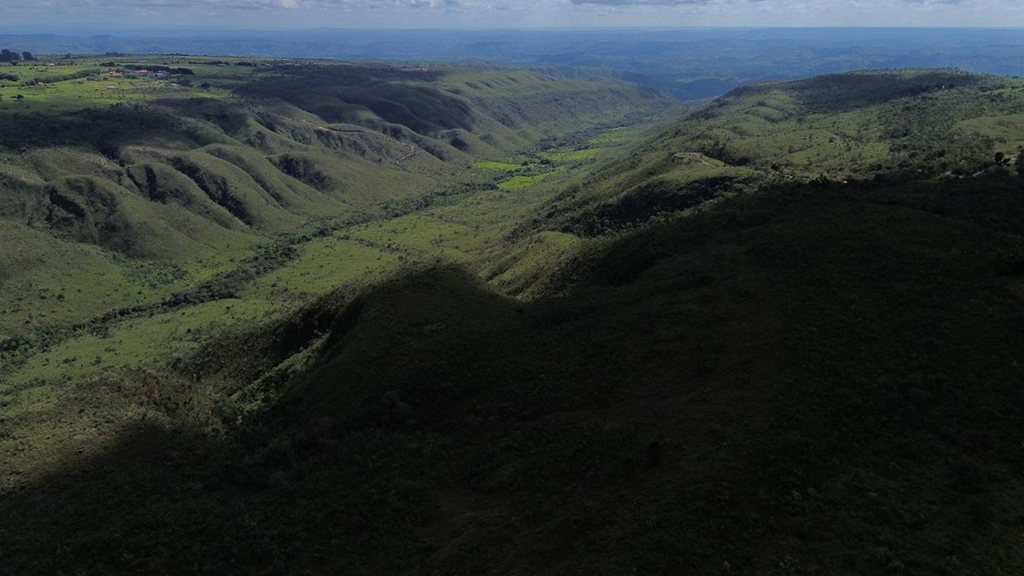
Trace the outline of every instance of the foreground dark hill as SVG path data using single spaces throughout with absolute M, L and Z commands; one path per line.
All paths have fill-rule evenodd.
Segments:
M 546 297 L 528 304 L 507 299 L 460 270 L 442 266 L 409 273 L 359 295 L 336 292 L 288 319 L 211 344 L 180 367 L 181 376 L 126 372 L 83 385 L 81 397 L 136 404 L 151 413 L 109 453 L 12 495 L 1 503 L 0 561 L 12 573 L 148 573 L 725 574 L 1014 574 L 1024 569 L 1019 543 L 1024 455 L 1020 445 L 1024 246 L 1020 178 L 996 175 L 955 181 L 789 185 L 731 198 L 610 241 L 596 242 L 560 270 Z M 233 428 L 237 408 L 256 396 L 268 407 Z M 195 394 L 213 389 L 232 397 L 204 404 Z M 222 439 L 198 431 L 228 423 Z

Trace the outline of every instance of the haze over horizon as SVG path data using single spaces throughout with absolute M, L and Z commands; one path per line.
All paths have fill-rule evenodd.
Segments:
M 411 29 L 418 28 L 464 29 L 499 28 L 703 27 L 972 27 L 1014 28 L 1024 26 L 1024 4 L 1011 0 L 861 0 L 850 2 L 811 2 L 804 0 L 521 0 L 207 0 L 15 0 L 7 5 L 0 29 L 9 31 L 22 27 L 33 34 L 50 26 L 64 30 L 87 27 L 191 28 L 196 29 L 229 28 L 289 29 L 322 27 Z

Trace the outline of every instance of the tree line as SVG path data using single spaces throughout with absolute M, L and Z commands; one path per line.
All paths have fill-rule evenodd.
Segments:
M 31 52 L 25 51 L 21 53 L 7 49 L 2 49 L 0 52 L 0 62 L 16 63 L 22 60 L 27 61 L 33 61 L 37 60 Z

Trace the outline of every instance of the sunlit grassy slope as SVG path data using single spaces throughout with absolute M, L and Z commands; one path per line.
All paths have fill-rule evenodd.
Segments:
M 789 82 L 744 86 L 691 113 L 629 155 L 592 173 L 580 173 L 577 182 L 552 201 L 547 213 L 537 224 L 550 227 L 552 222 L 578 234 L 593 235 L 642 223 L 661 212 L 686 208 L 724 194 L 745 191 L 769 182 L 946 176 L 963 178 L 987 169 L 1011 164 L 1021 149 L 1019 117 L 1024 107 L 1024 84 L 1020 79 L 976 76 L 949 70 L 908 70 L 843 74 Z
M 531 149 L 543 138 L 554 138 L 600 124 L 619 124 L 666 109 L 671 101 L 628 84 L 551 78 L 537 73 L 483 70 L 428 70 L 318 62 L 301 63 L 167 56 L 114 56 L 74 60 L 49 60 L 9 68 L 19 79 L 0 81 L 0 213 L 7 235 L 17 235 L 6 252 L 2 330 L 4 338 L 37 340 L 40 332 L 88 321 L 114 308 L 156 304 L 216 274 L 259 258 L 261 246 L 296 244 L 350 224 L 378 219 L 403 202 L 486 185 L 493 178 L 533 182 L 543 175 L 485 175 L 469 166 L 477 161 L 501 164 L 511 152 Z M 157 262 L 175 271 L 175 282 L 149 282 L 124 294 L 122 282 L 93 279 L 95 269 L 117 269 L 118 278 L 141 262 Z M 68 251 L 53 263 L 59 274 L 47 279 L 32 270 L 65 245 L 90 256 L 71 265 Z M 55 307 L 21 305 L 28 299 L 38 302 L 41 290 L 62 298 Z M 508 108 L 513 100 L 523 104 L 513 119 Z M 327 278 L 309 294 L 330 289 Z M 526 92 L 536 101 L 524 105 Z

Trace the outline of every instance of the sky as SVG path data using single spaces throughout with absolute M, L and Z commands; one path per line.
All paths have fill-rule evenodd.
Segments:
M 3 29 L 31 24 L 35 33 L 39 26 L 95 25 L 179 28 L 227 28 L 282 29 L 327 27 L 346 28 L 544 28 L 594 27 L 786 26 L 985 27 L 1024 27 L 1024 0 L 591 0 L 6 0 L 2 10 Z

